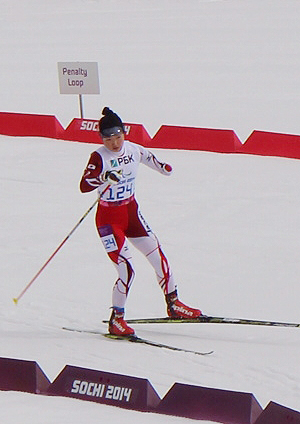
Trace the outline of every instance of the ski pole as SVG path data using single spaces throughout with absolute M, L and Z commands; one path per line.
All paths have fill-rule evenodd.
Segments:
M 17 305 L 18 302 L 25 293 L 49 263 L 65 243 L 79 226 L 86 217 L 98 202 L 99 201 L 98 197 L 89 209 L 88 209 L 78 222 L 64 239 L 48 259 L 34 276 L 31 280 L 25 287 L 19 295 L 15 298 L 13 298 L 14 303 Z M 102 195 L 108 190 L 110 186 L 107 186 L 105 190 L 103 191 Z

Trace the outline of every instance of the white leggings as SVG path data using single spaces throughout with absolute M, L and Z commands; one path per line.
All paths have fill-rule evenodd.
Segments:
M 154 234 L 151 231 L 147 236 L 139 237 L 129 238 L 130 242 L 142 253 L 143 253 L 154 269 L 158 282 L 162 290 L 165 295 L 174 291 L 176 288 L 173 276 L 168 263 L 167 259 L 162 251 L 158 240 Z M 118 273 L 118 278 L 113 288 L 112 299 L 112 305 L 120 308 L 124 308 L 129 291 L 135 275 L 131 254 L 127 239 L 125 239 L 122 247 L 119 253 L 118 259 L 118 263 L 114 263 Z

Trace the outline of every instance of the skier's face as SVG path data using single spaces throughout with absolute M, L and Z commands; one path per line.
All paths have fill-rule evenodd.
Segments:
M 124 141 L 124 133 L 118 133 L 120 134 L 113 135 L 109 137 L 103 137 L 102 140 L 105 147 L 109 150 L 115 152 L 119 152 L 122 148 Z

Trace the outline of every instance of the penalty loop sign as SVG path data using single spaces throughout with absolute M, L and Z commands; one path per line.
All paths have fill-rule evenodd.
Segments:
M 99 80 L 98 71 L 98 66 L 97 62 L 57 62 L 58 69 L 59 83 L 60 90 L 60 94 L 100 94 Z

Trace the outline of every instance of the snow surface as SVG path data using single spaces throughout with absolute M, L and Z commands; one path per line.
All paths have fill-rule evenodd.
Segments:
M 95 61 L 99 63 L 101 96 L 84 96 L 86 117 L 97 119 L 104 104 L 112 107 L 127 121 L 143 123 L 152 135 L 163 124 L 234 129 L 242 139 L 254 129 L 300 134 L 299 27 L 300 2 L 291 0 L 219 1 L 122 1 L 70 0 L 45 2 L 13 0 L 1 3 L 1 102 L 3 111 L 54 114 L 65 125 L 79 113 L 76 96 L 59 95 L 56 61 Z M 66 364 L 147 378 L 162 398 L 174 382 L 253 393 L 264 408 L 270 400 L 300 411 L 299 329 L 271 328 L 209 324 L 193 326 L 187 324 L 135 327 L 140 336 L 189 349 L 202 350 L 215 349 L 214 356 L 204 357 L 111 341 L 94 336 L 63 332 L 61 326 L 106 329 L 101 321 L 109 316 L 112 285 L 116 277 L 114 268 L 107 258 L 94 227 L 92 211 L 16 306 L 12 302 L 94 201 L 95 193 L 79 194 L 78 183 L 93 145 L 34 138 L 13 138 L 0 136 L 1 220 L 2 226 L 0 238 L 1 260 L 0 312 L 1 356 L 36 361 L 52 381 Z M 182 300 L 203 310 L 207 314 L 299 322 L 299 287 L 300 207 L 299 192 L 300 162 L 296 160 L 199 152 L 155 150 L 155 154 L 174 165 L 174 176 L 166 178 L 144 167 L 140 168 L 137 195 L 143 213 L 160 239 L 174 270 Z M 47 397 L 13 392 L 0 392 L 0 418 L 7 424 L 81 423 L 83 419 L 92 424 L 115 418 L 123 422 L 164 423 L 191 422 L 183 418 L 146 414 L 72 399 Z M 139 252 L 134 251 L 137 275 L 127 305 L 127 317 L 160 316 L 165 314 L 164 300 L 151 269 Z

